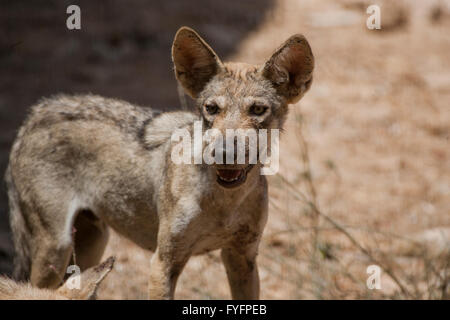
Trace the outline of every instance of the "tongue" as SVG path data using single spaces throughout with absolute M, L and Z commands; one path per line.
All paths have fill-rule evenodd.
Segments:
M 222 178 L 228 180 L 234 179 L 239 177 L 241 174 L 242 170 L 218 170 L 218 175 Z

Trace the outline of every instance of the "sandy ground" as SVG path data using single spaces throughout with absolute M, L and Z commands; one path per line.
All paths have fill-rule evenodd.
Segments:
M 367 1 L 315 1 L 277 0 L 271 10 L 265 11 L 260 23 L 242 37 L 227 59 L 261 64 L 284 39 L 295 33 L 303 33 L 309 41 L 316 58 L 315 78 L 310 92 L 296 105 L 292 106 L 285 133 L 282 137 L 280 176 L 269 177 L 270 193 L 269 219 L 260 249 L 259 263 L 261 283 L 261 299 L 449 298 L 450 266 L 450 36 L 450 4 L 446 1 L 370 1 L 381 6 L 381 30 L 367 30 Z M 105 299 L 145 299 L 151 254 L 113 233 L 105 254 L 117 256 L 115 268 L 101 287 L 99 297 Z M 217 251 L 204 256 L 191 258 L 178 282 L 176 297 L 180 299 L 230 299 L 226 276 Z M 369 290 L 366 285 L 368 265 L 381 265 L 381 290 Z M 303 195 L 315 204 L 321 213 L 318 219 L 311 206 L 298 199 Z M 204 37 L 215 47 L 215 33 Z M 303 139 L 307 142 L 309 161 L 304 162 L 305 148 Z

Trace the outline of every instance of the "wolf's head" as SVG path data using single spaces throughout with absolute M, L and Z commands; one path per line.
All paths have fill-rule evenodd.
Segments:
M 283 43 L 265 63 L 260 66 L 238 63 L 223 63 L 212 49 L 196 32 L 189 28 L 183 26 L 176 34 L 172 49 L 172 56 L 176 77 L 187 93 L 196 100 L 198 109 L 203 120 L 203 126 L 204 130 L 211 129 L 225 137 L 230 129 L 237 130 L 232 142 L 224 144 L 222 156 L 225 158 L 232 153 L 232 158 L 237 159 L 239 151 L 235 152 L 239 139 L 248 137 L 248 132 L 254 130 L 257 134 L 260 129 L 267 129 L 269 138 L 271 129 L 281 129 L 286 118 L 289 104 L 297 102 L 311 86 L 314 63 L 314 58 L 310 47 L 305 37 L 299 34 L 293 35 Z M 251 151 L 245 143 L 245 161 L 232 164 L 215 164 L 217 172 L 217 180 L 220 185 L 230 188 L 238 186 L 245 182 L 247 173 L 254 167 L 251 160 Z M 256 157 L 260 156 L 260 149 L 256 148 Z M 212 149 L 212 156 L 215 156 L 216 149 Z M 226 142 L 230 141 L 227 136 Z

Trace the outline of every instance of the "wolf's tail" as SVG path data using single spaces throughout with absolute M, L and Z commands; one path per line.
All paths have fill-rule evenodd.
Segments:
M 29 231 L 26 225 L 19 203 L 19 196 L 16 189 L 9 165 L 5 175 L 5 179 L 8 191 L 9 204 L 10 212 L 9 217 L 15 251 L 14 262 L 13 278 L 22 281 L 28 281 L 30 276 L 31 262 L 29 245 L 27 239 L 27 234 Z

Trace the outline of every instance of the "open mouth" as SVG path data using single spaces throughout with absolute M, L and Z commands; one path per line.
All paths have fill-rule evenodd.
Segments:
M 218 169 L 216 170 L 217 178 L 217 182 L 222 186 L 226 188 L 234 188 L 243 184 L 246 180 L 247 174 L 253 166 L 253 165 L 248 166 L 248 167 L 240 169 Z

